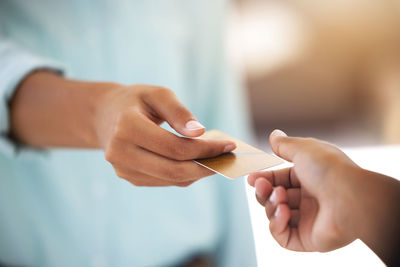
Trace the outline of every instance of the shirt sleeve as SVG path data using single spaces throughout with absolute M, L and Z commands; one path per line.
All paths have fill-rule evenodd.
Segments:
M 9 138 L 10 134 L 10 120 L 9 103 L 19 85 L 25 77 L 34 71 L 42 69 L 50 70 L 59 73 L 63 73 L 63 68 L 60 64 L 48 59 L 39 57 L 29 53 L 11 41 L 0 39 L 0 153 L 14 158 L 21 147 L 15 142 Z

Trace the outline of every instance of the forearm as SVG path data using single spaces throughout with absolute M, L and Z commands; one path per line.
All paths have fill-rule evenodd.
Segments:
M 400 182 L 387 176 L 365 170 L 361 170 L 361 174 L 358 179 L 358 188 L 355 192 L 356 201 L 360 203 L 359 210 L 355 212 L 357 220 L 356 225 L 358 225 L 357 230 L 357 236 L 375 252 L 384 262 L 390 266 L 395 265 L 399 263 L 400 243 Z
M 96 107 L 105 93 L 116 85 L 109 83 L 95 83 L 72 81 L 52 73 L 43 71 L 38 71 L 28 76 L 20 85 L 10 104 L 11 133 L 13 138 L 22 143 L 37 147 L 71 147 L 94 148 L 100 147 L 94 125 L 96 114 Z

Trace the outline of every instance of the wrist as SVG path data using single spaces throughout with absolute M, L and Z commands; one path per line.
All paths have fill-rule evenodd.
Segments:
M 114 104 L 116 98 L 125 90 L 126 86 L 120 84 L 114 83 L 95 83 L 90 86 L 93 88 L 93 97 L 91 97 L 91 111 L 92 109 L 91 127 L 96 139 L 96 146 L 100 148 L 104 148 L 107 142 L 108 138 L 112 131 L 114 125 L 116 121 L 116 117 L 119 106 Z
M 359 181 L 363 176 L 364 170 L 355 164 L 344 163 L 341 168 L 337 168 L 338 172 L 336 172 L 332 181 L 328 186 L 335 189 L 331 191 L 333 195 L 328 196 L 327 202 L 334 200 L 333 205 L 334 205 L 336 224 L 340 234 L 347 240 L 353 240 L 359 238 L 359 222 L 362 217 L 359 213 L 360 213 L 359 201 L 358 196 L 354 193 L 358 191 Z
M 101 148 L 102 146 L 98 134 L 98 122 L 102 120 L 102 118 L 98 116 L 99 110 L 103 109 L 107 104 L 107 95 L 116 88 L 120 86 L 119 84 L 108 82 L 91 82 L 71 80 L 60 77 L 60 79 L 63 79 L 62 86 L 64 90 L 69 92 L 67 96 L 71 96 L 71 101 L 70 114 L 66 117 L 71 117 L 73 123 L 69 123 L 69 131 L 73 134 L 74 138 L 77 142 L 77 146 L 88 148 Z
M 109 107 L 112 106 L 112 99 L 124 86 L 117 83 L 107 82 L 102 83 L 98 82 L 93 83 L 86 83 L 87 99 L 89 99 L 88 105 L 90 112 L 90 117 L 88 123 L 90 126 L 91 138 L 94 142 L 93 145 L 97 148 L 104 148 L 104 143 L 103 132 L 106 132 L 108 128 L 112 125 L 112 121 L 108 118 L 112 117 L 112 108 Z
M 371 229 L 376 228 L 376 224 L 378 224 L 380 214 L 379 210 L 383 211 L 384 207 L 381 207 L 379 199 L 384 198 L 379 191 L 379 184 L 376 183 L 376 179 L 370 174 L 372 173 L 368 171 L 360 168 L 356 177 L 355 175 L 355 180 L 352 184 L 353 196 L 353 201 L 355 208 L 353 211 L 354 217 L 354 223 L 353 227 L 356 237 L 364 241 L 369 238 L 368 237 L 371 232 Z M 378 189 L 377 191 L 374 189 Z
M 347 187 L 347 198 L 346 215 L 348 218 L 348 226 L 353 238 L 356 239 L 360 239 L 360 237 L 364 231 L 363 226 L 365 225 L 366 215 L 366 207 L 364 199 L 368 196 L 369 192 L 369 187 L 362 188 L 360 185 L 366 183 L 366 170 L 358 166 L 356 166 L 349 171 Z
M 398 206 L 400 202 L 400 183 L 393 178 L 374 172 L 362 169 L 357 179 L 358 186 L 354 192 L 354 203 L 357 203 L 357 209 L 354 214 L 355 230 L 356 236 L 375 252 L 385 263 L 390 265 L 390 262 L 397 257 L 398 251 L 397 251 L 400 244 L 400 233 L 398 225 L 400 224 L 400 210 Z
M 18 87 L 15 94 L 10 103 L 11 135 L 18 141 L 27 145 L 38 147 L 63 147 L 100 148 L 101 144 L 98 138 L 98 132 L 96 127 L 98 119 L 97 112 L 106 103 L 105 96 L 110 90 L 121 86 L 114 83 L 102 83 L 86 82 L 70 80 L 51 72 L 45 71 L 37 71 L 28 76 L 24 80 Z

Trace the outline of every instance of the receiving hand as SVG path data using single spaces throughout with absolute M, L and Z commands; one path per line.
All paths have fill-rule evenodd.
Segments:
M 353 232 L 350 210 L 347 206 L 352 205 L 352 193 L 349 184 L 359 168 L 341 151 L 333 145 L 309 138 L 298 138 L 288 137 L 283 132 L 276 130 L 270 136 L 271 147 L 277 155 L 293 163 L 293 167 L 279 170 L 258 172 L 248 176 L 249 185 L 255 186 L 258 202 L 265 207 L 266 213 L 270 221 L 270 230 L 273 236 L 280 245 L 288 249 L 298 251 L 329 251 L 343 246 L 353 241 L 357 237 Z

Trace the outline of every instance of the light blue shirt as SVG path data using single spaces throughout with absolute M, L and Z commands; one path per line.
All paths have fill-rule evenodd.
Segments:
M 220 266 L 255 266 L 254 248 L 242 178 L 234 181 L 215 176 L 204 179 L 187 188 L 158 188 L 136 187 L 117 177 L 101 151 L 56 149 L 40 151 L 27 147 L 19 147 L 7 138 L 9 131 L 9 116 L 8 103 L 20 81 L 33 70 L 44 68 L 62 71 L 68 78 L 101 81 L 107 80 L 128 84 L 140 83 L 161 85 L 171 88 L 208 129 L 216 128 L 250 142 L 246 98 L 235 75 L 226 66 L 223 40 L 224 14 L 228 4 L 222 0 L 205 1 L 191 0 L 109 0 L 83 1 L 39 0 L 35 1 L 13 0 L 1 0 L 0 8 L 0 263 L 27 266 L 162 266 L 175 265 L 194 255 L 207 254 L 215 258 Z

